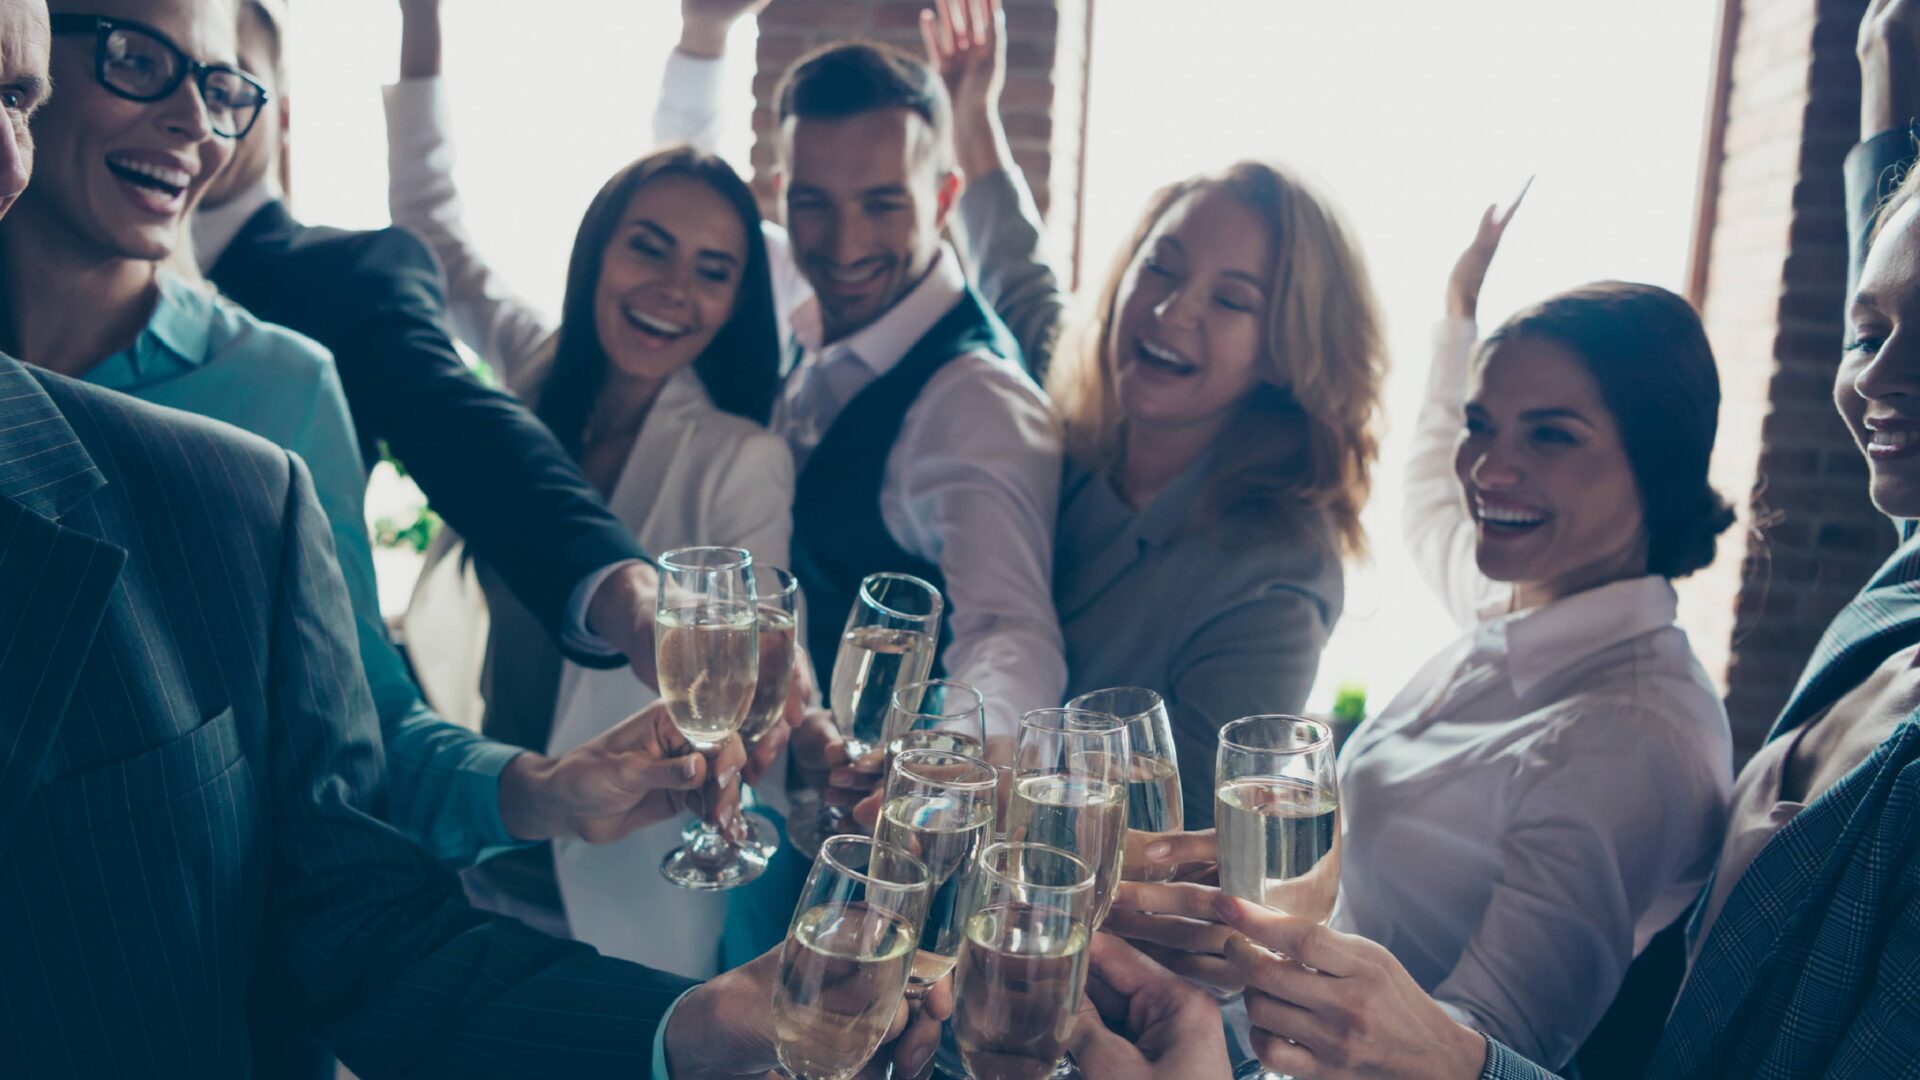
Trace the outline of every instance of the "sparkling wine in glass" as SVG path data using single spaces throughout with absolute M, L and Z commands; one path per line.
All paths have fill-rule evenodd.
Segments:
M 875 840 L 912 853 L 927 865 L 930 879 L 928 914 L 910 970 L 907 993 L 910 998 L 919 998 L 952 969 L 958 954 L 965 919 L 970 910 L 979 855 L 991 838 L 996 779 L 992 766 L 974 756 L 933 749 L 913 749 L 898 754 L 889 767 L 882 807 L 874 832 Z
M 738 548 L 699 547 L 674 550 L 659 558 L 659 588 L 656 606 L 656 660 L 662 698 L 677 729 L 710 761 L 743 722 L 757 682 L 758 646 L 750 553 Z M 661 864 L 664 876 L 682 887 L 706 890 L 731 888 L 755 879 L 766 867 L 766 858 L 733 844 L 713 823 L 703 821 L 691 840 L 668 853 Z
M 1220 730 L 1217 761 L 1216 818 L 1221 889 L 1226 893 L 1269 909 L 1324 924 L 1332 914 L 1340 876 L 1338 801 L 1335 758 L 1330 730 L 1323 723 L 1294 716 L 1262 715 L 1235 720 Z M 1290 1080 L 1283 1075 L 1262 1069 L 1239 1074 L 1259 1080 Z
M 976 906 L 966 921 L 956 977 L 956 1010 L 950 1024 L 969 1080 L 1044 1080 L 1063 1064 L 1077 1008 L 1085 987 L 1095 873 L 1084 861 L 1055 847 L 1003 841 L 989 846 L 981 856 Z
M 881 743 L 895 692 L 905 686 L 926 681 L 934 660 L 944 603 L 937 589 L 919 578 L 899 573 L 875 573 L 863 579 L 845 626 L 830 681 L 829 706 L 850 759 L 856 759 Z M 821 838 L 849 830 L 852 816 L 845 808 L 822 804 L 812 816 L 797 815 L 789 824 L 789 837 L 802 853 L 817 851 Z
M 754 694 L 739 733 L 749 747 L 781 721 L 789 694 L 796 652 L 798 581 L 787 571 L 776 567 L 755 566 L 754 579 L 759 647 L 759 668 Z M 779 848 L 779 830 L 764 814 L 747 811 L 739 816 L 749 833 L 740 843 L 770 860 Z
M 985 712 L 983 695 L 971 685 L 951 680 L 939 679 L 906 684 L 897 689 L 885 724 L 882 740 L 887 749 L 889 763 L 906 749 L 934 749 L 984 758 L 985 744 Z
M 1127 729 L 1109 714 L 1058 708 L 1031 711 L 1023 716 L 1015 753 L 1015 776 L 1008 814 L 1007 840 L 1050 845 L 1075 855 L 1092 867 L 1095 881 L 1088 925 L 1097 930 L 1111 906 L 1119 885 L 1127 823 L 1127 768 L 1129 745 Z
M 826 839 L 806 882 L 781 951 L 779 974 L 772 1001 L 776 1055 L 787 1080 L 845 1080 L 859 1071 L 878 1048 L 900 1003 L 926 912 L 930 881 L 926 866 L 909 853 L 865 837 L 837 836 Z
M 1066 707 L 1113 715 L 1127 727 L 1130 753 L 1127 775 L 1127 829 L 1142 832 L 1173 832 L 1183 829 L 1182 790 L 1168 712 L 1160 695 L 1149 688 L 1125 687 L 1093 691 L 1070 700 Z M 1129 844 L 1122 875 L 1132 880 L 1165 881 L 1174 876 L 1175 866 L 1147 863 L 1142 853 Z

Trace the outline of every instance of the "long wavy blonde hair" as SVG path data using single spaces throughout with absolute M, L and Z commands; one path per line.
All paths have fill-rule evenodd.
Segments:
M 1266 347 L 1259 361 L 1262 379 L 1219 441 L 1219 462 L 1198 503 L 1195 522 L 1228 522 L 1266 533 L 1285 526 L 1289 507 L 1303 501 L 1323 511 L 1342 556 L 1364 555 L 1367 540 L 1358 518 L 1369 494 L 1370 470 L 1378 454 L 1377 423 L 1386 362 L 1383 330 L 1373 289 L 1359 249 L 1329 202 L 1299 178 L 1278 165 L 1244 160 L 1217 174 L 1199 176 L 1170 185 L 1156 194 L 1099 293 L 1093 319 L 1063 349 L 1046 382 L 1064 421 L 1069 454 L 1102 473 L 1119 465 L 1125 419 L 1116 386 L 1114 329 L 1128 270 L 1160 219 L 1182 198 L 1209 189 L 1225 190 L 1267 222 L 1274 261 L 1265 325 Z

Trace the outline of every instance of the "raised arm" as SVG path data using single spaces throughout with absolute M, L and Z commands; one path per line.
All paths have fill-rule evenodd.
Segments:
M 682 0 L 682 32 L 676 49 L 668 60 L 661 92 L 653 114 L 653 136 L 655 145 L 683 142 L 707 152 L 715 152 L 724 134 L 722 96 L 726 74 L 726 42 L 736 23 L 765 9 L 770 0 Z
M 955 151 L 967 184 L 959 198 L 955 227 L 964 237 L 976 286 L 1013 333 L 1030 372 L 1042 380 L 1071 307 L 1071 296 L 1045 249 L 1042 220 L 1008 146 L 998 109 L 1005 68 L 1004 16 L 998 0 L 943 0 L 938 11 L 922 11 L 921 28 L 930 63 L 941 73 L 953 102 Z
M 446 273 L 448 313 L 456 334 L 498 371 L 504 382 L 514 385 L 555 329 L 543 315 L 516 295 L 475 247 L 464 223 L 464 211 L 453 175 L 455 161 L 441 70 L 440 0 L 400 0 L 403 25 L 400 82 L 385 89 L 389 158 L 389 212 L 395 224 L 408 228 L 428 243 Z
M 1471 625 L 1482 605 L 1499 596 L 1502 587 L 1481 575 L 1475 561 L 1475 528 L 1462 497 L 1453 466 L 1455 440 L 1462 427 L 1469 362 L 1477 331 L 1475 321 L 1481 285 L 1506 228 L 1525 193 L 1503 212 L 1490 205 L 1483 214 L 1475 239 L 1458 259 L 1448 282 L 1446 318 L 1435 328 L 1433 360 L 1406 467 L 1402 525 L 1404 542 L 1421 576 L 1459 626 Z
M 1844 165 L 1850 250 L 1848 292 L 1849 301 L 1860 271 L 1879 207 L 1916 160 L 1913 126 L 1920 113 L 1920 0 L 1872 0 L 1861 22 L 1856 41 L 1861 73 L 1861 115 L 1860 142 L 1849 154 Z

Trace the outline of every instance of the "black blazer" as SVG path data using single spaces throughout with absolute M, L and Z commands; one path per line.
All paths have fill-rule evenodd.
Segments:
M 298 1037 L 319 1037 L 362 1077 L 645 1076 L 657 1022 L 687 983 L 471 910 L 454 876 L 377 818 L 383 759 L 327 526 L 299 459 L 234 429 L 0 359 L 0 1077 L 276 1077 L 284 1072 L 261 1064 Z
M 556 637 L 574 588 L 590 574 L 615 562 L 643 556 L 631 533 L 616 519 L 545 425 L 511 395 L 485 386 L 461 361 L 447 329 L 441 272 L 428 246 L 403 228 L 361 232 L 303 226 L 276 200 L 252 215 L 209 273 L 214 284 L 256 316 L 311 336 L 333 353 L 368 468 L 378 460 L 382 440 L 427 495 L 435 511 L 448 521 Z

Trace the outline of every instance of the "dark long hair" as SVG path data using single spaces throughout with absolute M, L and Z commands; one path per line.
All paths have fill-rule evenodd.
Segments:
M 1608 280 L 1583 286 L 1550 298 L 1514 315 L 1480 345 L 1483 356 L 1504 340 L 1519 338 L 1548 339 L 1573 352 L 1596 382 L 1619 431 L 1639 491 L 1648 539 L 1648 572 L 1671 578 L 1684 577 L 1713 561 L 1717 536 L 1734 522 L 1734 510 L 1709 484 L 1708 473 L 1721 395 L 1715 359 L 1698 315 L 1684 299 L 1660 287 Z
M 687 176 L 707 184 L 727 201 L 739 217 L 746 235 L 747 257 L 732 313 L 692 366 L 718 408 L 761 424 L 768 422 L 779 379 L 779 347 L 768 257 L 757 205 L 750 189 L 724 160 L 688 147 L 671 147 L 645 156 L 616 172 L 595 196 L 583 217 L 572 249 L 552 368 L 539 394 L 537 413 L 571 454 L 580 455 L 587 418 L 606 380 L 608 360 L 597 331 L 595 303 L 603 258 L 635 193 L 653 180 L 672 175 Z

